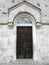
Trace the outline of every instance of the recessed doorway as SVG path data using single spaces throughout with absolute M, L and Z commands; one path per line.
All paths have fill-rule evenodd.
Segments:
M 16 36 L 14 37 L 16 37 L 15 42 L 16 40 L 15 52 L 16 56 L 15 54 L 17 62 L 20 62 L 24 60 L 25 62 L 27 59 L 27 62 L 29 58 L 29 62 L 31 60 L 36 60 L 37 56 L 36 51 L 37 50 L 36 47 L 36 33 L 35 24 L 36 20 L 34 16 L 31 14 L 27 12 L 21 12 L 17 14 L 14 18 L 15 32 Z
M 17 40 L 16 49 L 16 53 L 17 57 L 16 55 L 17 59 L 32 59 L 33 57 L 33 46 L 32 33 L 33 33 L 32 30 L 32 26 L 17 26 Z

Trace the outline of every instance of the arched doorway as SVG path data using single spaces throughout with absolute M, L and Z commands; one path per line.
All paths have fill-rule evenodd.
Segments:
M 35 24 L 36 20 L 35 20 L 34 16 L 27 12 L 20 12 L 19 14 L 15 16 L 14 21 L 15 26 L 16 24 L 16 59 L 33 59 L 35 55 L 35 49 L 34 48 L 36 43 L 35 40 L 36 42 L 35 36 L 36 38 L 35 29 Z

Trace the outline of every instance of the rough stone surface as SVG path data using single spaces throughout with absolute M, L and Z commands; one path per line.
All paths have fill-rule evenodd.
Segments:
M 0 26 L 0 63 L 3 63 L 14 62 L 16 58 L 16 53 L 15 48 L 16 44 L 15 46 L 16 43 L 16 39 L 15 41 L 16 38 L 16 35 L 15 28 L 9 29 L 9 27 L 4 25 L 5 26 Z M 42 63 L 49 63 L 49 26 L 45 26 L 47 25 L 43 26 L 39 29 L 36 28 L 36 37 L 37 51 L 37 60 Z M 25 10 L 25 6 L 22 6 L 17 9 L 17 12 L 15 12 L 9 15 L 11 16 L 8 17 L 8 8 L 9 8 L 20 2 L 24 1 L 22 0 L 15 0 L 13 3 L 12 0 L 0 0 L 0 23 L 5 23 L 9 21 L 10 21 L 9 18 L 10 17 L 11 20 L 12 16 L 14 16 L 14 13 L 18 13 L 18 11 L 21 11 L 21 7 L 22 7 L 22 11 L 27 11 L 31 12 L 29 9 L 28 5 L 26 9 Z M 41 8 L 41 21 L 45 23 L 49 23 L 49 0 L 27 0 L 28 2 L 40 8 Z M 38 13 L 37 15 L 34 16 L 37 16 L 36 19 L 40 21 L 39 17 L 38 17 Z

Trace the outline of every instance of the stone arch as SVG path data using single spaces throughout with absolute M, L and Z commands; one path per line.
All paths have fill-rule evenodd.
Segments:
M 17 4 L 13 6 L 8 9 L 8 15 L 9 17 L 8 18 L 9 22 L 13 22 L 13 20 L 17 13 L 26 11 L 27 12 L 32 13 L 30 14 L 34 15 L 35 19 L 36 17 L 36 22 L 40 22 L 41 18 L 40 19 L 41 15 L 41 9 L 26 1 L 22 1 L 22 2 Z M 38 15 L 38 16 L 37 17 L 37 15 Z
M 20 13 L 16 14 L 13 20 L 13 25 L 15 21 L 15 19 L 17 19 L 18 17 L 18 20 L 21 15 L 23 18 L 24 15 L 29 18 L 30 19 L 29 17 L 32 17 L 30 18 L 35 20 L 34 21 L 33 23 L 35 24 L 36 20 L 34 16 L 35 15 L 30 14 L 32 13 L 26 12 L 18 12 Z M 28 16 L 26 16 L 26 15 L 27 15 Z
M 28 12 L 20 12 L 14 17 L 13 21 L 15 29 L 17 26 L 16 27 L 17 23 L 15 22 L 19 21 L 17 20 L 22 18 L 20 17 L 24 15 L 30 19 L 31 19 L 32 23 L 31 22 L 32 26 L 33 30 L 32 28 L 33 32 L 32 30 L 33 34 L 32 32 L 33 37 L 32 35 L 33 39 L 33 60 L 36 60 L 37 59 L 36 50 L 36 35 L 35 24 L 36 20 L 34 16 Z M 16 40 L 17 38 L 17 33 L 16 35 Z M 27 15 L 28 16 L 26 16 L 26 15 Z M 29 24 L 30 24 L 30 23 L 29 22 Z M 27 23 L 27 25 L 28 25 L 28 24 Z M 24 24 L 24 26 L 25 26 L 25 25 Z M 16 29 L 16 31 L 17 31 L 17 30 Z

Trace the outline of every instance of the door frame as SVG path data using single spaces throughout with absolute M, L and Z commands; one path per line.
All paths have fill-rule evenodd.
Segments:
M 25 13 L 31 16 L 32 17 L 31 21 L 34 23 L 30 24 L 20 24 L 16 23 L 17 21 L 17 19 L 20 19 L 16 17 L 18 16 L 19 18 L 19 15 L 24 14 L 26 14 L 21 12 L 22 13 L 18 14 L 17 15 L 15 18 L 14 24 L 16 28 L 16 32 L 17 30 L 17 26 L 32 26 L 32 33 L 33 31 L 32 35 L 33 39 L 32 37 L 33 43 L 33 59 L 30 59 L 29 58 L 29 63 L 30 61 L 30 60 L 33 61 L 33 60 L 37 60 L 37 50 L 36 37 L 36 31 L 35 24 L 36 20 L 35 19 L 32 15 L 28 13 Z M 26 63 L 28 61 L 28 58 L 27 61 L 26 60 L 26 59 L 17 59 L 16 57 L 16 61 L 19 63 L 20 62 L 24 63 L 24 60 Z M 17 31 L 16 33 L 16 40 L 17 38 Z M 34 18 L 34 22 L 32 19 Z M 15 41 L 17 42 L 17 40 Z M 16 44 L 17 44 L 18 43 L 16 43 Z
M 17 24 L 16 29 L 17 32 L 17 28 L 19 26 L 31 26 L 32 28 L 32 38 L 33 42 L 32 40 L 33 44 L 32 43 L 33 47 L 33 61 L 36 57 L 35 58 L 36 53 L 35 50 L 35 46 L 36 42 L 35 44 L 36 40 L 36 37 L 35 39 L 36 34 L 35 30 L 35 26 L 34 26 L 31 24 L 24 24 L 26 25 L 22 24 L 24 25 L 20 24 Z M 17 33 L 16 34 L 16 42 L 17 42 Z M 17 58 L 16 57 L 16 59 L 17 59 Z M 17 43 L 16 43 L 16 44 L 17 44 Z

